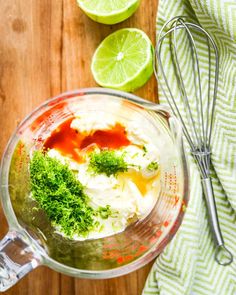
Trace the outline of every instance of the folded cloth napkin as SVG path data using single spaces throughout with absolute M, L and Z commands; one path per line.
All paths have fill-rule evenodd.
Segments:
M 199 173 L 197 167 L 188 152 L 188 156 L 190 171 L 190 199 L 182 225 L 174 238 L 155 262 L 144 287 L 143 295 L 153 294 L 168 295 L 236 295 L 236 289 L 236 160 L 236 0 L 159 0 L 159 5 L 157 21 L 157 31 L 159 32 L 164 23 L 169 19 L 175 16 L 187 16 L 191 21 L 200 23 L 213 37 L 219 49 L 220 69 L 218 93 L 212 139 L 212 163 L 214 167 L 213 184 L 221 229 L 226 246 L 234 254 L 234 262 L 228 266 L 218 265 L 214 258 L 215 247 L 210 230 L 207 215 L 206 207 L 202 191 Z M 168 59 L 168 53 L 163 64 L 169 78 L 173 75 Z M 160 103 L 166 103 L 164 96 L 159 87 Z M 169 79 L 175 94 L 175 79 Z

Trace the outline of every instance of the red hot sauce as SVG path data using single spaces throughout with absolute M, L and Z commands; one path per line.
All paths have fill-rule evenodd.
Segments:
M 57 149 L 62 155 L 67 156 L 78 162 L 83 162 L 83 158 L 80 152 L 90 147 L 97 146 L 102 149 L 108 148 L 109 149 L 118 149 L 122 147 L 130 145 L 130 141 L 127 137 L 126 131 L 124 126 L 117 122 L 112 128 L 104 130 L 96 130 L 92 131 L 88 134 L 82 133 L 77 130 L 70 127 L 72 122 L 74 118 L 70 118 L 57 127 L 46 140 L 44 144 L 44 149 Z

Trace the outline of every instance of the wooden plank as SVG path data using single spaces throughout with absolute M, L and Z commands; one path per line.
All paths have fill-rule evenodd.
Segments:
M 6 0 L 0 2 L 0 33 L 1 37 L 0 48 L 0 124 L 1 128 L 0 135 L 0 155 L 4 154 L 3 150 L 11 134 L 21 120 L 39 104 L 48 98 L 65 91 L 83 87 L 91 87 L 96 86 L 90 70 L 91 57 L 95 49 L 104 37 L 117 29 L 125 27 L 136 27 L 142 29 L 149 35 L 153 42 L 155 41 L 155 22 L 157 6 L 157 0 L 143 0 L 139 9 L 130 19 L 118 25 L 108 26 L 92 22 L 77 6 L 75 0 L 59 0 L 55 1 L 43 0 Z M 141 293 L 146 277 L 152 264 L 149 265 L 131 274 L 118 278 L 106 280 L 95 280 L 75 279 L 55 272 L 45 267 L 40 267 L 20 281 L 17 285 L 5 293 L 11 295 L 55 295 L 59 294 L 102 295 L 137 295 Z M 157 88 L 154 76 L 147 84 L 135 93 L 152 101 L 157 101 Z M 6 220 L 0 208 L 0 239 L 7 231 L 7 225 Z

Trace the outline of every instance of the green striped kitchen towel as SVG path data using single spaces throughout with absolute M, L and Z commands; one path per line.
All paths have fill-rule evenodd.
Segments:
M 182 225 L 174 238 L 155 262 L 146 282 L 143 295 L 153 294 L 168 295 L 236 295 L 236 164 L 236 0 L 159 0 L 159 5 L 157 21 L 157 33 L 167 20 L 175 16 L 186 16 L 194 22 L 198 22 L 212 35 L 218 46 L 220 59 L 220 69 L 219 84 L 212 142 L 212 161 L 214 168 L 213 184 L 220 223 L 225 243 L 234 255 L 234 262 L 228 266 L 219 266 L 214 259 L 215 249 L 208 223 L 207 213 L 202 191 L 198 170 L 189 154 L 191 187 L 190 200 Z M 167 53 L 163 62 L 165 70 L 170 78 L 173 75 Z M 159 95 L 161 103 L 166 103 L 163 93 L 159 87 Z M 170 79 L 171 86 L 175 94 L 175 79 Z

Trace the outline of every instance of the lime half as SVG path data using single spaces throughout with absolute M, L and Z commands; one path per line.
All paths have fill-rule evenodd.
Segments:
M 77 2 L 80 8 L 92 19 L 100 23 L 107 24 L 115 24 L 120 22 L 123 21 L 128 18 L 135 12 L 138 7 L 140 3 L 140 0 L 77 0 Z
M 110 35 L 103 40 L 95 52 L 92 61 L 91 69 L 94 77 L 97 83 L 102 86 L 131 92 L 144 85 L 153 73 L 153 47 L 151 42 L 147 35 L 142 30 L 127 28 L 126 29 L 122 29 L 115 32 Z

